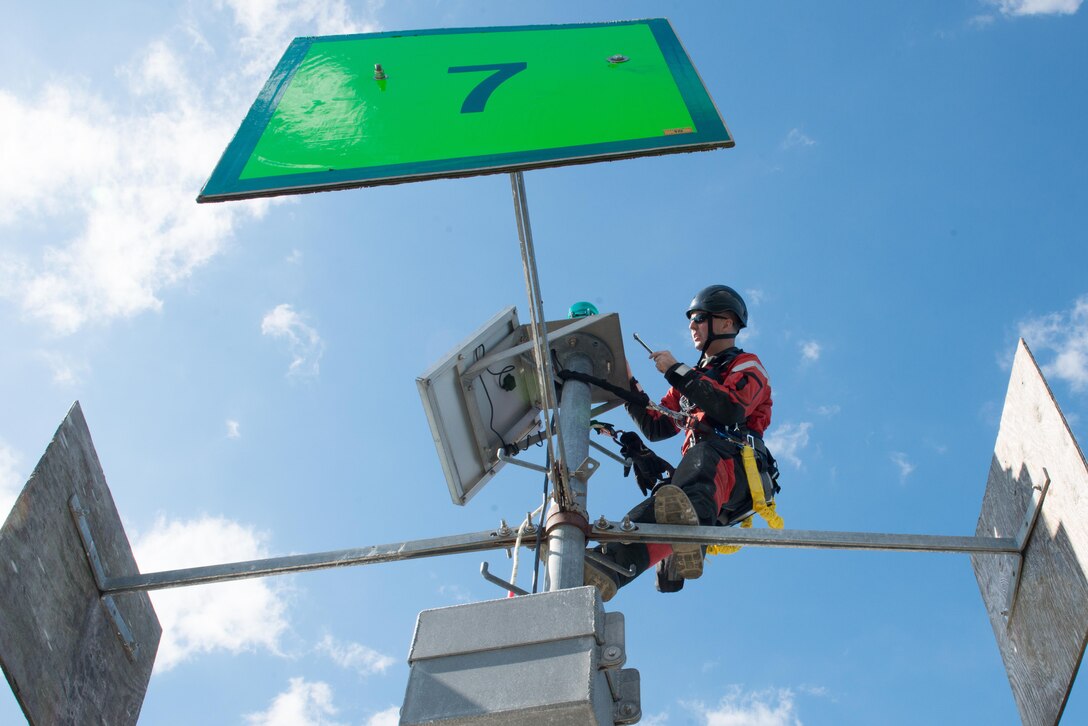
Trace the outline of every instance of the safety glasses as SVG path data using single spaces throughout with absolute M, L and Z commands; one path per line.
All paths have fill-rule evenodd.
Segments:
M 709 313 L 705 312 L 697 312 L 689 316 L 689 320 L 697 324 L 700 324 L 709 320 L 714 316 Z

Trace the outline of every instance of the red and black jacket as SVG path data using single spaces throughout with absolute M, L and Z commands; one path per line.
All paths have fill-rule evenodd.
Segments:
M 771 421 L 772 397 L 768 376 L 757 356 L 732 347 L 695 367 L 677 363 L 664 374 L 671 387 L 660 402 L 661 407 L 688 415 L 690 423 L 682 447 L 682 453 L 686 452 L 703 433 L 719 429 L 732 430 L 736 428 L 761 438 Z M 663 440 L 679 433 L 681 428 L 673 418 L 649 408 L 628 404 L 627 410 L 650 441 Z M 642 390 L 637 381 L 632 378 L 632 387 Z

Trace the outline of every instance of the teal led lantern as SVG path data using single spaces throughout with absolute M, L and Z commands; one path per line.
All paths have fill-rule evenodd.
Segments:
M 577 319 L 599 314 L 597 307 L 589 302 L 582 301 L 572 304 L 569 309 L 568 314 L 568 319 Z

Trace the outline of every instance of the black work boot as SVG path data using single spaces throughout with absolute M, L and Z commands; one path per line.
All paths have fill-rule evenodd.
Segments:
M 617 592 L 619 587 L 619 575 L 591 558 L 588 553 L 601 554 L 595 550 L 587 550 L 587 555 L 584 561 L 584 584 L 597 587 L 600 592 L 602 601 L 607 602 L 611 600 Z
M 661 524 L 699 526 L 700 520 L 690 500 L 683 490 L 676 486 L 670 484 L 659 487 L 654 496 L 654 508 L 656 523 Z M 674 544 L 672 556 L 676 574 L 685 579 L 698 579 L 703 573 L 703 548 L 698 544 Z
M 618 589 L 629 583 L 649 567 L 649 554 L 644 544 L 631 544 L 607 543 L 587 550 L 584 565 L 584 584 L 596 586 L 601 592 L 602 600 L 607 602 L 614 597 Z M 623 574 L 593 559 L 595 558 L 607 560 L 628 571 L 628 575 Z

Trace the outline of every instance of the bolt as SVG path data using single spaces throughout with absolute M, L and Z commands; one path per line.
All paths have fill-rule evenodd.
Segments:
M 622 651 L 618 646 L 608 646 L 604 651 L 604 659 L 608 661 L 616 661 L 621 657 Z
M 506 519 L 501 519 L 500 522 L 499 534 L 504 536 L 509 535 L 511 531 L 508 525 L 505 520 Z
M 636 528 L 631 521 L 629 515 L 625 515 L 621 523 L 621 528 L 625 531 L 630 531 Z
M 386 80 L 387 76 L 384 71 L 381 64 L 374 64 L 374 80 Z
M 616 64 L 627 62 L 629 58 L 625 56 L 620 54 L 609 56 L 608 61 L 609 63 Z
M 577 338 L 574 336 L 570 336 L 567 340 L 568 347 L 572 348 L 576 347 L 577 343 Z
M 606 530 L 610 528 L 610 524 L 603 514 L 602 514 L 594 526 L 598 529 Z

